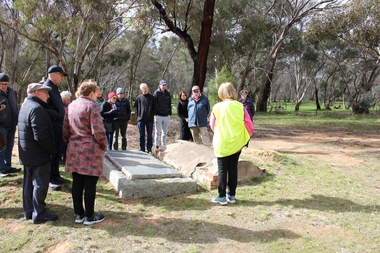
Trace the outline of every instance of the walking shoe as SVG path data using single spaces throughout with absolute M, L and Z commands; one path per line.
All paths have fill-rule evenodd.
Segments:
M 58 184 L 63 184 L 70 183 L 70 180 L 66 179 L 61 176 L 54 178 L 50 181 L 53 182 L 54 182 Z
M 33 224 L 39 224 L 51 221 L 55 221 L 58 220 L 58 215 L 54 214 L 50 214 L 46 213 L 46 215 L 41 219 L 37 220 L 33 220 Z
M 21 168 L 18 168 L 12 167 L 10 168 L 5 170 L 6 173 L 17 173 L 21 171 Z
M 219 203 L 221 205 L 227 205 L 228 203 L 226 197 L 213 197 L 211 201 L 214 203 Z
M 84 222 L 85 218 L 85 214 L 79 215 L 80 214 L 76 214 L 75 223 L 80 224 Z
M 235 196 L 231 196 L 227 194 L 226 197 L 228 203 L 236 203 L 236 200 Z
M 86 217 L 83 224 L 88 225 L 89 225 L 102 222 L 105 218 L 106 217 L 102 214 L 92 214 L 94 215 L 90 218 Z
M 9 174 L 1 172 L 0 173 L 0 178 L 8 176 Z
M 59 184 L 53 183 L 55 182 L 50 182 L 49 184 L 49 188 L 54 191 L 57 191 L 61 189 L 61 185 Z

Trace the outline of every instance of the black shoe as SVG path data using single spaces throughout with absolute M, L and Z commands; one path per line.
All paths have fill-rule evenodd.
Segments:
M 77 214 L 75 219 L 75 223 L 79 224 L 83 223 L 85 219 L 85 215 L 84 214 L 82 215 Z
M 56 184 L 65 184 L 70 182 L 71 181 L 60 176 L 55 178 L 54 178 L 49 182 Z
M 34 224 L 39 224 L 51 221 L 55 221 L 58 220 L 58 215 L 54 214 L 49 214 L 47 213 L 42 219 L 38 220 L 34 220 L 33 223 Z
M 18 168 L 12 167 L 10 168 L 5 170 L 6 173 L 17 173 L 21 171 L 21 168 Z
M 61 185 L 54 182 L 50 182 L 49 184 L 49 188 L 54 191 L 57 191 L 61 189 Z
M 102 222 L 105 218 L 106 217 L 102 214 L 92 214 L 94 215 L 90 218 L 86 217 L 83 224 L 88 225 L 89 225 Z

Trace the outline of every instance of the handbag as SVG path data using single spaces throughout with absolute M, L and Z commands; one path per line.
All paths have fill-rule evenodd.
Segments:
M 1 132 L 0 133 L 0 149 L 6 146 L 7 144 L 7 140 Z

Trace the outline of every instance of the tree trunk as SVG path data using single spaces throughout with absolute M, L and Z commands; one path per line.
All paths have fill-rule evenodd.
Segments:
M 319 91 L 317 87 L 315 85 L 315 101 L 317 110 L 320 110 L 321 108 L 319 101 L 318 95 L 320 94 L 318 93 Z
M 252 52 L 249 52 L 247 56 L 246 66 L 241 78 L 241 81 L 237 88 L 238 93 L 239 92 L 244 89 L 246 79 L 250 72 L 252 68 L 251 69 Z
M 185 31 L 176 26 L 174 22 L 168 17 L 165 10 L 160 3 L 156 1 L 152 1 L 152 4 L 156 7 L 160 14 L 160 16 L 165 23 L 169 30 L 175 34 L 186 43 L 188 51 L 193 61 L 194 66 L 193 71 L 193 75 L 192 82 L 191 86 L 198 85 L 202 91 L 205 83 L 207 70 L 207 62 L 211 37 L 211 33 L 214 13 L 215 0 L 205 0 L 204 5 L 202 21 L 202 25 L 198 49 L 198 53 L 194 47 L 194 43 L 190 35 Z

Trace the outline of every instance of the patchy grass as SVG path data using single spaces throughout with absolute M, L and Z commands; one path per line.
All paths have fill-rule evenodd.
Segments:
M 71 185 L 67 185 L 59 192 L 49 192 L 46 200 L 48 211 L 59 215 L 58 222 L 34 225 L 29 221 L 24 221 L 22 211 L 22 173 L 0 179 L 0 252 L 192 252 L 377 252 L 380 241 L 380 188 L 380 155 L 377 149 L 352 142 L 351 149 L 366 149 L 354 157 L 360 161 L 358 166 L 334 165 L 313 155 L 296 155 L 264 151 L 250 157 L 257 164 L 266 168 L 268 173 L 266 178 L 240 183 L 237 190 L 237 204 L 231 204 L 225 207 L 210 203 L 211 197 L 217 195 L 216 189 L 210 192 L 201 190 L 194 194 L 155 199 L 146 199 L 130 201 L 119 199 L 112 186 L 103 177 L 99 182 L 95 210 L 104 213 L 106 217 L 105 222 L 90 226 L 75 224 L 71 196 Z M 259 115 L 256 119 L 256 129 L 271 129 L 275 128 L 304 130 L 312 126 L 321 129 L 337 129 L 344 124 L 336 119 L 316 119 L 315 121 L 294 115 L 290 120 L 274 114 L 273 118 Z M 354 130 L 350 134 L 367 133 L 378 128 L 378 120 L 374 118 L 348 121 L 357 126 L 361 123 L 363 127 Z M 320 148 L 332 149 L 342 144 L 338 142 L 328 142 Z M 67 178 L 72 178 L 69 174 L 61 172 Z

